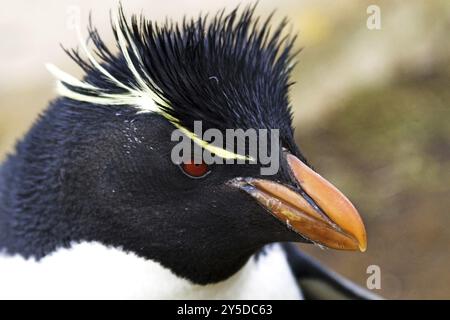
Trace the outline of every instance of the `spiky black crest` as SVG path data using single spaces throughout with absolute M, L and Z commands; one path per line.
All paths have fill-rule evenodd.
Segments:
M 197 19 L 185 20 L 180 24 L 168 22 L 161 26 L 142 17 L 133 16 L 130 23 L 125 17 L 122 8 L 119 8 L 118 20 L 113 30 L 119 50 L 121 38 L 126 44 L 124 50 L 116 54 L 108 49 L 96 29 L 90 26 L 89 33 L 95 47 L 95 52 L 104 68 L 119 81 L 135 89 L 141 85 L 137 78 L 141 78 L 145 83 L 158 97 L 157 106 L 186 127 L 191 129 L 193 121 L 202 119 L 204 128 L 276 128 L 288 135 L 292 135 L 291 118 L 288 97 L 289 78 L 294 56 L 292 50 L 295 37 L 282 36 L 287 23 L 284 19 L 274 31 L 270 30 L 271 15 L 264 22 L 255 16 L 255 5 L 242 10 L 236 9 L 227 14 L 223 10 L 210 20 L 207 16 L 201 16 Z M 73 50 L 68 52 L 87 74 L 84 82 L 93 85 L 101 90 L 92 90 L 68 86 L 74 91 L 94 96 L 100 94 L 121 94 L 127 90 L 108 79 L 91 61 L 82 58 L 77 51 Z M 130 68 L 130 60 L 139 76 Z

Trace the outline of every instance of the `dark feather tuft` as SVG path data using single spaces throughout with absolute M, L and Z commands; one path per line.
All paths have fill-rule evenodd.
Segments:
M 289 77 L 295 55 L 292 51 L 295 37 L 283 36 L 287 23 L 285 19 L 272 31 L 270 26 L 272 15 L 264 21 L 255 16 L 255 5 L 242 10 L 236 9 L 227 14 L 223 10 L 211 19 L 204 16 L 190 20 L 184 19 L 181 24 L 167 22 L 161 26 L 142 17 L 133 16 L 130 22 L 125 18 L 122 8 L 119 8 L 119 27 L 123 34 L 127 35 L 127 50 L 140 75 L 148 80 L 146 84 L 166 103 L 159 107 L 178 120 L 187 128 L 192 128 L 193 120 L 203 120 L 203 128 L 277 128 L 283 130 L 285 134 L 292 135 L 290 107 L 288 100 Z M 90 24 L 89 35 L 95 46 L 95 52 L 104 68 L 126 85 L 137 86 L 136 80 L 129 68 L 122 53 L 114 54 L 105 44 L 94 27 Z M 112 83 L 87 60 L 83 59 L 76 50 L 70 50 L 69 54 L 86 73 L 86 81 L 100 88 L 107 93 L 122 93 L 124 89 Z M 132 51 L 132 42 L 136 45 L 140 58 Z M 118 32 L 113 25 L 114 35 L 118 43 Z

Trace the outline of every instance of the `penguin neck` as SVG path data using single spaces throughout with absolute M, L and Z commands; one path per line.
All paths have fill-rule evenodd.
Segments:
M 39 188 L 30 190 L 29 197 L 23 197 L 28 189 L 24 180 L 15 179 L 16 173 L 23 169 L 20 165 L 25 159 L 14 154 L 0 167 L 0 252 L 4 251 L 10 255 L 18 255 L 28 258 L 44 259 L 60 249 L 73 247 L 79 243 L 95 241 L 112 248 L 119 248 L 127 252 L 131 252 L 146 260 L 159 263 L 177 276 L 202 285 L 220 282 L 236 274 L 267 242 L 252 241 L 244 234 L 238 234 L 236 239 L 218 239 L 203 246 L 195 239 L 190 243 L 180 243 L 175 234 L 163 234 L 156 232 L 149 232 L 145 249 L 140 241 L 118 239 L 106 229 L 98 229 L 95 234 L 77 227 L 82 222 L 76 221 L 76 216 L 64 209 L 68 215 L 61 216 L 60 211 L 64 206 L 60 204 L 58 198 L 59 188 L 49 188 L 42 186 L 43 193 L 39 193 Z M 45 181 L 55 181 L 52 177 L 55 173 L 47 170 Z M 163 223 L 155 214 L 154 225 Z
M 132 253 L 119 249 L 108 247 L 96 242 L 85 242 L 73 245 L 70 249 L 60 249 L 38 261 L 28 260 L 18 257 L 0 257 L 0 284 L 1 282 L 0 298 L 36 299 L 145 299 L 301 299 L 301 293 L 288 264 L 283 249 L 276 245 L 265 248 L 262 254 L 250 259 L 240 270 L 225 280 L 203 286 L 178 276 L 157 262 L 139 257 Z M 23 273 L 11 272 L 11 270 L 22 270 Z
M 207 252 L 187 243 L 181 244 L 168 233 L 165 238 L 161 240 L 161 234 L 155 234 L 155 239 L 151 235 L 146 239 L 149 243 L 144 250 L 139 242 L 131 242 L 124 246 L 120 241 L 105 233 L 99 233 L 94 237 L 89 234 L 85 234 L 76 228 L 65 228 L 70 224 L 60 219 L 59 215 L 51 210 L 58 210 L 59 207 L 56 202 L 47 206 L 47 210 L 43 213 L 32 210 L 33 206 L 26 210 L 28 202 L 12 196 L 16 193 L 7 189 L 11 184 L 13 174 L 9 174 L 16 159 L 12 158 L 0 168 L 0 250 L 12 255 L 19 255 L 26 258 L 33 257 L 39 260 L 47 257 L 62 248 L 68 248 L 86 241 L 96 241 L 112 248 L 119 248 L 152 262 L 157 262 L 177 276 L 201 285 L 220 282 L 230 277 L 242 269 L 249 259 L 263 247 L 265 243 L 256 242 L 251 244 L 245 237 L 233 241 L 219 240 L 214 243 L 209 243 Z M 53 198 L 51 194 L 47 194 L 46 197 Z
M 236 273 L 249 261 L 251 257 L 260 252 L 263 245 L 259 245 L 252 248 L 236 244 L 230 244 L 225 248 L 212 246 L 205 251 L 198 248 L 180 247 L 170 246 L 163 248 L 156 248 L 143 256 L 147 259 L 158 262 L 179 277 L 187 279 L 193 283 L 203 285 L 220 282 L 232 276 Z
M 77 218 L 76 209 L 71 213 L 63 208 L 64 180 L 64 171 L 65 165 L 71 157 L 69 144 L 74 142 L 66 134 L 75 125 L 76 119 L 69 119 L 70 109 L 61 108 L 61 100 L 55 100 L 39 118 L 30 130 L 16 146 L 15 153 L 9 156 L 0 166 L 0 249 L 10 254 L 18 254 L 26 258 L 31 257 L 39 259 L 61 247 L 69 247 L 72 241 L 80 240 L 83 235 L 81 228 L 69 223 L 73 219 Z
M 30 181 L 17 178 L 17 173 L 29 164 L 23 163 L 25 158 L 15 154 L 7 160 L 0 168 L 0 250 L 12 255 L 17 254 L 26 258 L 33 257 L 39 260 L 45 258 L 62 248 L 68 248 L 86 241 L 96 241 L 111 248 L 120 248 L 127 252 L 131 252 L 144 259 L 159 263 L 177 276 L 188 280 L 196 284 L 207 284 L 220 282 L 236 274 L 267 242 L 251 241 L 245 233 L 237 234 L 235 239 L 222 239 L 219 234 L 218 239 L 202 246 L 195 237 L 191 243 L 180 243 L 175 234 L 163 234 L 159 232 L 149 232 L 146 241 L 146 247 L 142 248 L 142 242 L 124 239 L 118 239 L 107 229 L 97 229 L 95 234 L 76 226 L 82 223 L 77 221 L 76 215 L 66 210 L 58 198 L 59 187 L 50 188 L 46 185 L 39 188 L 28 189 Z M 52 177 L 58 173 L 47 170 L 45 181 L 57 181 Z M 155 214 L 154 225 L 163 224 Z M 34 167 L 34 173 L 38 174 L 39 168 Z M 55 167 L 53 161 L 49 168 Z M 66 215 L 61 215 L 61 211 L 65 211 Z

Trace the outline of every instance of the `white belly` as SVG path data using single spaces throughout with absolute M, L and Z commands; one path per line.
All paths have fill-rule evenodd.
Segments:
M 142 299 L 302 299 L 301 293 L 287 263 L 285 256 L 279 245 L 272 246 L 259 259 L 251 258 L 244 268 L 228 279 L 217 284 L 202 286 L 176 276 L 158 263 L 144 259 L 118 249 L 107 247 L 98 243 L 81 243 L 73 245 L 71 249 L 61 249 L 37 262 L 31 259 L 26 260 L 19 256 L 10 256 L 0 255 L 0 299 L 20 298 L 25 299 Z

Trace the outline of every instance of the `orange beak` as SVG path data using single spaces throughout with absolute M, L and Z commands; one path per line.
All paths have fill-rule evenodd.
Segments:
M 333 249 L 365 251 L 367 246 L 365 227 L 359 214 L 350 201 L 333 185 L 311 169 L 296 157 L 291 154 L 287 154 L 287 161 L 292 174 L 301 190 L 295 190 L 289 187 L 269 180 L 249 178 L 235 180 L 233 184 L 251 195 L 274 216 L 303 237 L 313 242 Z

